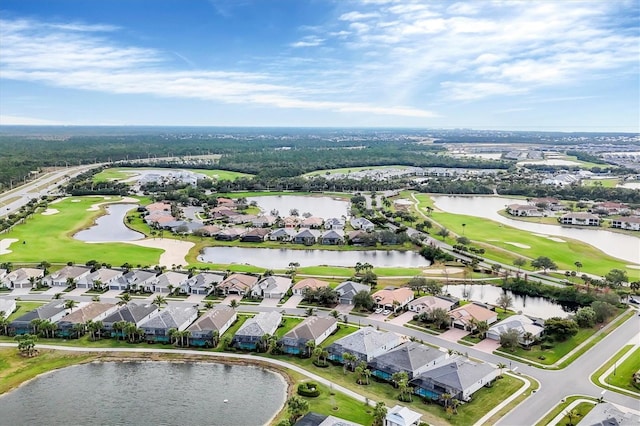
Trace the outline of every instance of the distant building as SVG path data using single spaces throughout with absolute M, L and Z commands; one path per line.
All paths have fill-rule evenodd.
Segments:
M 616 219 L 612 219 L 611 226 L 613 228 L 623 229 L 636 231 L 640 231 L 640 217 L 636 216 L 631 216 L 629 217 L 624 217 Z
M 543 213 L 538 207 L 530 205 L 512 204 L 508 205 L 506 211 L 513 216 L 530 217 L 539 217 L 543 216 Z
M 601 219 L 596 215 L 589 213 L 585 213 L 581 212 L 579 213 L 568 213 L 560 217 L 559 220 L 561 224 L 577 225 L 584 226 L 600 226 Z

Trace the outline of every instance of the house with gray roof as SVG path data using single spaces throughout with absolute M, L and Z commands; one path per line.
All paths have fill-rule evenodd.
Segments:
M 297 233 L 296 229 L 290 228 L 281 228 L 273 230 L 268 236 L 269 241 L 279 241 L 286 242 L 290 241 L 294 238 Z
M 217 284 L 221 282 L 224 278 L 224 274 L 208 273 L 199 273 L 187 279 L 181 288 L 182 293 L 205 295 L 210 294 L 215 288 Z
M 108 287 L 112 282 L 116 280 L 123 275 L 123 272 L 119 270 L 107 268 L 100 268 L 88 274 L 77 279 L 76 286 L 78 288 L 82 288 L 91 289 L 95 287 L 95 283 L 99 281 L 102 285 Z
M 57 323 L 58 327 L 56 331 L 56 337 L 61 337 L 65 338 L 74 337 L 80 337 L 73 328 L 78 324 L 84 325 L 89 321 L 100 321 L 117 311 L 119 307 L 115 304 L 105 303 L 96 303 L 94 302 L 77 308 L 61 319 Z
M 139 270 L 132 270 L 125 273 L 109 284 L 109 290 L 115 290 L 122 291 L 144 289 L 150 286 L 152 287 L 156 277 L 157 273 L 153 271 Z
M 312 316 L 307 318 L 283 336 L 280 342 L 283 353 L 296 354 L 304 353 L 307 349 L 306 345 L 308 341 L 313 341 L 317 346 L 337 330 L 338 321 L 332 317 L 322 317 Z
M 253 297 L 259 297 L 275 299 L 282 299 L 292 285 L 292 278 L 272 275 L 266 277 L 261 280 L 253 287 L 251 292 Z
M 345 219 L 341 218 L 337 218 L 333 217 L 335 218 L 328 218 L 324 223 L 324 228 L 327 230 L 335 229 L 336 230 L 344 230 L 345 226 Z
M 0 298 L 0 312 L 4 312 L 4 318 L 8 318 L 16 309 L 17 305 L 15 300 L 14 299 L 10 299 Z
M 153 316 L 158 310 L 158 306 L 154 304 L 139 304 L 131 302 L 122 307 L 112 314 L 102 320 L 104 328 L 112 337 L 116 337 L 116 335 L 112 325 L 118 322 L 127 322 L 132 323 L 138 326 L 144 321 Z
M 249 319 L 242 325 L 233 338 L 232 345 L 243 350 L 256 350 L 258 344 L 264 335 L 274 335 L 282 321 L 282 315 L 276 311 L 258 313 L 255 317 Z
M 344 244 L 344 231 L 335 229 L 333 229 L 325 232 L 321 235 L 320 239 L 320 243 L 324 245 L 337 245 Z
M 65 287 L 69 286 L 69 281 L 71 280 L 75 281 L 89 274 L 91 270 L 89 267 L 79 266 L 65 266 L 65 267 L 44 277 L 42 281 L 44 285 L 51 287 L 56 286 Z
M 353 281 L 344 281 L 335 288 L 335 290 L 339 296 L 339 303 L 344 304 L 353 305 L 353 297 L 358 293 L 362 291 L 370 292 L 370 286 L 365 284 L 358 283 Z
M 189 341 L 191 346 L 208 347 L 213 346 L 213 336 L 216 331 L 218 333 L 218 337 L 222 336 L 237 319 L 237 312 L 232 308 L 227 305 L 216 305 L 213 309 L 208 311 L 187 328 L 190 333 Z
M 337 417 L 331 416 L 326 415 L 313 412 L 309 412 L 295 422 L 294 426 L 361 426 L 360 424 L 351 422 Z
M 329 354 L 329 359 L 333 361 L 343 363 L 343 355 L 348 352 L 356 356 L 359 361 L 369 362 L 376 357 L 381 355 L 402 344 L 400 336 L 394 333 L 382 331 L 370 326 L 359 329 L 359 330 L 338 340 L 326 348 Z
M 456 355 L 431 367 L 409 382 L 417 395 L 434 400 L 439 400 L 442 394 L 446 393 L 461 401 L 469 401 L 473 393 L 485 386 L 489 385 L 495 380 L 499 373 L 498 369 L 486 363 L 472 361 L 464 356 Z
M 55 323 L 56 322 L 66 315 L 67 311 L 63 300 L 54 300 L 33 310 L 28 312 L 21 316 L 15 319 L 9 324 L 8 331 L 10 335 L 17 335 L 32 333 L 31 321 L 36 319 L 45 320 Z
M 621 410 L 610 402 L 596 404 L 580 421 L 580 424 L 583 424 L 587 426 L 635 426 L 640 424 L 640 415 L 639 415 L 632 411 L 626 412 Z
M 188 278 L 188 274 L 172 271 L 168 271 L 156 277 L 155 281 L 150 285 L 146 286 L 147 290 L 155 293 L 168 294 L 179 288 L 186 282 Z
M 35 282 L 40 279 L 44 277 L 44 272 L 42 269 L 30 268 L 20 268 L 8 273 L 7 273 L 3 279 L 3 284 L 7 287 L 15 289 L 20 288 L 30 288 L 34 287 Z
M 499 341 L 502 334 L 514 329 L 518 334 L 518 342 L 523 345 L 528 345 L 541 336 L 544 330 L 544 321 L 542 320 L 533 319 L 524 315 L 513 315 L 497 323 L 490 327 L 485 336 L 490 339 Z M 531 333 L 530 337 L 526 342 L 524 338 L 526 333 Z
M 409 379 L 412 379 L 436 364 L 446 359 L 448 354 L 438 349 L 415 342 L 406 342 L 385 353 L 374 358 L 369 364 L 372 374 L 373 375 L 384 380 L 391 380 L 392 375 L 403 371 L 408 374 Z
M 145 338 L 147 342 L 159 342 L 166 343 L 170 342 L 170 331 L 174 329 L 181 331 L 185 330 L 198 316 L 198 309 L 192 306 L 181 306 L 173 305 L 157 312 L 152 316 L 146 320 L 141 322 L 138 326 L 144 330 Z
M 293 238 L 293 242 L 297 244 L 311 245 L 315 244 L 320 236 L 320 231 L 312 229 L 304 228 L 299 231 Z
M 354 230 L 362 230 L 368 232 L 370 232 L 374 230 L 375 226 L 369 219 L 361 217 L 362 218 L 353 218 L 349 221 Z

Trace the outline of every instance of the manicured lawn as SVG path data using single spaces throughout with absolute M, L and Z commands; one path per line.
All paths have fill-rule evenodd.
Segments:
M 570 405 L 574 401 L 580 399 L 586 399 L 596 401 L 594 398 L 579 395 L 577 396 L 570 396 L 564 399 L 564 401 L 559 404 L 543 418 L 534 426 L 545 426 L 549 425 L 551 421 L 560 413 L 565 411 L 566 407 Z M 563 424 L 562 422 L 557 424 Z M 577 423 L 577 421 L 574 422 Z
M 122 180 L 127 179 L 136 175 L 136 173 L 131 170 L 165 170 L 167 169 L 159 168 L 142 167 L 140 168 L 108 168 L 93 176 L 93 181 L 97 183 L 115 180 Z M 211 178 L 219 180 L 234 180 L 240 177 L 249 177 L 253 175 L 231 171 L 212 169 L 214 170 L 198 169 L 181 169 L 205 175 Z
M 602 187 L 609 188 L 611 188 L 616 187 L 619 182 L 619 178 L 613 178 L 609 179 L 587 179 L 582 181 L 582 185 L 585 186 L 594 186 L 598 183 L 602 185 Z
M 3 238 L 13 238 L 26 242 L 25 244 L 15 243 L 10 246 L 11 253 L 0 256 L 0 261 L 18 263 L 23 262 L 38 263 L 45 259 L 51 263 L 64 263 L 71 261 L 78 263 L 84 263 L 92 259 L 118 266 L 126 262 L 136 265 L 157 265 L 162 250 L 137 246 L 123 243 L 111 243 L 89 244 L 73 239 L 73 235 L 78 231 L 90 226 L 104 211 L 86 211 L 93 204 L 106 201 L 112 202 L 117 201 L 119 197 L 112 197 L 108 201 L 101 197 L 71 197 L 49 207 L 59 210 L 58 214 L 46 216 L 37 213 L 23 224 L 16 226 L 10 231 L 3 235 Z
M 535 258 L 541 256 L 549 257 L 557 264 L 559 269 L 575 270 L 574 262 L 579 259 L 583 265 L 582 271 L 604 275 L 614 268 L 626 270 L 630 278 L 640 276 L 640 270 L 627 268 L 626 263 L 605 254 L 593 246 L 563 237 L 564 243 L 555 242 L 547 238 L 536 236 L 529 232 L 510 227 L 491 220 L 472 216 L 454 214 L 441 212 L 434 210 L 431 217 L 452 232 L 461 235 L 465 224 L 464 230 L 465 236 L 475 242 L 485 243 L 484 247 L 487 251 L 484 257 L 510 264 L 516 257 Z M 416 194 L 419 204 L 420 211 L 426 213 L 426 206 L 435 207 L 432 200 L 428 194 Z M 521 248 L 505 242 L 514 242 L 531 248 Z M 449 244 L 455 241 L 451 238 L 447 238 Z
M 594 408 L 595 404 L 590 403 L 586 402 L 581 402 L 570 411 L 574 412 L 576 414 L 571 421 L 567 415 L 566 415 L 555 425 L 560 426 L 570 426 L 578 424 L 583 417 L 587 414 Z M 566 409 L 564 412 L 566 413 Z
M 232 181 L 238 178 L 243 177 L 251 177 L 254 175 L 249 174 L 231 171 L 214 169 L 210 170 L 206 169 L 186 169 L 189 171 L 196 173 L 204 174 L 205 175 L 216 180 L 228 180 Z
M 634 386 L 633 385 L 633 374 L 640 370 L 640 349 L 636 349 L 633 354 L 628 357 L 628 358 L 619 364 L 616 360 L 615 369 L 605 380 L 605 382 L 611 385 L 625 389 L 633 392 L 640 393 L 640 389 Z
M 349 397 L 339 392 L 330 389 L 322 385 L 318 385 L 320 392 L 320 396 L 313 398 L 302 397 L 310 403 L 310 411 L 316 412 L 327 415 L 331 415 L 363 425 L 370 425 L 373 421 L 373 407 L 366 406 L 365 404 Z
M 292 329 L 298 325 L 299 323 L 303 321 L 303 318 L 284 317 L 283 320 L 283 326 L 279 327 L 275 334 L 280 338 L 290 331 Z
M 16 310 L 9 316 L 8 320 L 11 321 L 41 306 L 47 302 L 29 301 L 17 301 L 16 304 Z

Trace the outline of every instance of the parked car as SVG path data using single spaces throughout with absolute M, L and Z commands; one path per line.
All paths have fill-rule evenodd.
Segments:
M 635 304 L 640 304 L 640 300 L 639 302 L 638 300 L 633 298 L 629 298 L 629 302 Z
M 378 308 L 376 309 L 375 309 L 374 313 L 377 314 L 379 314 L 383 312 L 383 308 Z
M 381 313 L 384 315 L 385 315 L 385 316 L 390 314 L 392 312 L 389 310 L 385 310 Z

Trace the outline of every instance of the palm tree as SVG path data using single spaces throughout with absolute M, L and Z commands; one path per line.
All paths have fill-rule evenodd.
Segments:
M 343 363 L 343 374 L 346 374 L 347 369 L 350 368 L 353 370 L 352 366 L 358 358 L 354 355 L 348 352 L 346 352 L 342 355 Z
M 128 303 L 132 300 L 130 293 L 124 293 L 118 296 L 119 301 L 118 304 L 119 305 L 125 305 Z
M 314 308 L 312 307 L 308 307 L 306 310 L 306 316 L 310 316 L 309 317 L 314 315 Z
M 65 309 L 67 309 L 71 312 L 72 312 L 74 307 L 77 306 L 77 302 L 76 301 L 71 299 L 66 299 L 64 305 Z
M 484 339 L 484 338 L 486 334 L 489 329 L 489 325 L 488 325 L 487 321 L 478 321 L 476 324 L 476 330 L 479 336 Z
M 37 318 L 30 321 L 30 325 L 32 329 L 32 334 L 37 335 L 38 335 L 39 331 L 40 328 L 43 322 L 43 320 Z
M 167 301 L 165 297 L 159 294 L 154 298 L 153 303 L 154 304 L 158 306 L 161 306 L 167 303 Z
M 239 305 L 238 301 L 236 299 L 232 299 L 229 305 L 231 308 L 236 309 Z
M 219 343 L 220 337 L 219 331 L 216 330 L 212 332 L 212 345 L 213 347 L 217 347 L 218 343 Z
M 583 264 L 579 261 L 575 261 L 574 264 L 576 268 L 576 275 L 579 275 L 580 271 L 580 270 L 583 266 Z
M 316 363 L 319 364 L 320 364 L 320 359 L 324 350 L 321 346 L 316 346 L 313 351 L 313 356 L 317 357 L 316 358 Z
M 533 333 L 529 332 L 524 332 L 522 336 L 524 344 L 529 348 L 530 348 L 531 343 L 533 343 L 535 339 Z
M 207 309 L 211 309 L 215 306 L 214 305 L 213 301 L 209 300 L 204 303 L 204 307 Z
M 454 398 L 452 398 L 450 402 L 450 405 L 452 409 L 455 414 L 458 414 L 457 409 L 457 408 L 461 403 L 458 399 Z
M 6 317 L 5 311 L 0 311 L 0 329 L 2 330 L 2 334 L 7 335 L 8 333 L 8 327 L 10 323 L 7 316 Z
M 503 375 L 503 369 L 507 367 L 504 363 L 501 362 L 496 365 L 499 370 L 499 377 L 502 377 Z
M 314 350 L 316 346 L 316 344 L 314 340 L 308 340 L 305 344 L 307 351 L 308 357 L 311 357 Z
M 404 402 L 411 402 L 412 400 L 412 391 L 413 389 L 409 386 L 408 381 L 408 375 L 407 377 L 403 377 L 398 383 L 398 388 L 400 392 L 400 400 Z M 402 372 L 406 375 L 408 373 Z
M 334 309 L 328 314 L 337 320 L 339 319 L 340 315 L 340 313 L 336 310 Z
M 175 328 L 171 328 L 168 332 L 169 337 L 172 344 L 177 345 L 178 341 L 179 334 L 180 332 Z
M 569 421 L 568 425 L 571 426 L 573 426 L 574 425 L 573 420 L 578 417 L 579 417 L 579 412 L 578 414 L 577 410 L 573 409 L 574 410 L 568 410 L 565 412 L 565 416 L 567 417 Z
M 450 404 L 453 397 L 451 394 L 447 393 L 444 393 L 440 395 L 440 400 L 442 401 L 445 408 L 449 407 Z
M 124 321 L 118 321 L 114 323 L 113 322 L 112 329 L 113 327 L 113 332 L 116 336 L 117 341 L 121 339 L 119 338 L 125 339 L 125 328 L 127 323 Z
M 85 325 L 82 323 L 75 323 L 72 328 L 73 331 L 76 338 L 79 338 L 84 334 L 85 330 Z

